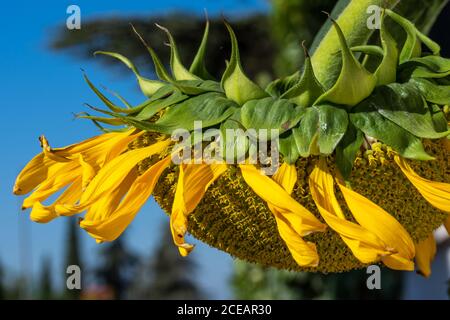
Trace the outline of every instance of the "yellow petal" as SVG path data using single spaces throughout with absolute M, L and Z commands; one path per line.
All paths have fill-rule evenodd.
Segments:
M 46 223 L 59 216 L 54 209 L 54 208 L 57 203 L 74 203 L 79 200 L 82 192 L 81 190 L 82 182 L 81 178 L 79 178 L 74 182 L 57 198 L 53 204 L 46 206 L 39 202 L 34 203 L 30 216 L 31 220 L 37 222 L 42 223 Z
M 184 256 L 188 255 L 193 249 L 193 245 L 185 243 L 184 237 L 187 230 L 187 216 L 192 213 L 200 202 L 209 187 L 218 177 L 225 172 L 227 168 L 226 164 L 219 163 L 217 164 L 184 164 L 180 165 L 180 169 L 179 176 L 170 218 L 170 225 L 174 243 L 178 246 L 180 254 Z
M 280 236 L 286 244 L 293 258 L 301 266 L 317 267 L 319 263 L 319 256 L 318 256 L 315 244 L 311 242 L 307 242 L 302 239 L 301 235 L 296 232 L 294 225 L 295 225 L 295 221 L 290 221 L 289 219 L 293 214 L 289 214 L 283 215 L 277 208 L 270 204 L 267 205 L 275 218 Z M 297 180 L 297 173 L 294 165 L 288 165 L 287 163 L 283 163 L 278 169 L 272 178 L 275 181 L 285 189 L 290 194 L 291 194 Z
M 450 183 L 437 182 L 425 179 L 416 174 L 406 161 L 402 158 L 398 156 L 395 156 L 395 160 L 398 165 L 402 171 L 408 179 L 427 201 L 432 205 L 442 211 L 450 213 Z
M 353 222 L 346 220 L 345 216 L 336 198 L 334 190 L 334 180 L 332 176 L 329 172 L 324 159 L 320 160 L 312 172 L 309 178 L 309 186 L 312 197 L 321 215 L 329 226 L 340 235 L 357 259 L 363 263 L 370 263 L 378 261 L 380 257 L 391 254 L 386 247 L 385 243 L 374 234 L 365 228 Z
M 414 266 L 412 260 L 415 255 L 415 251 L 414 244 L 409 234 L 397 220 L 383 209 L 368 199 L 356 192 L 348 188 L 343 184 L 338 182 L 339 187 L 344 197 L 346 202 L 356 221 L 363 227 L 378 237 L 387 245 L 388 249 L 394 252 L 387 260 L 391 262 L 394 258 L 397 263 L 388 265 L 389 268 L 404 270 L 413 270 Z
M 444 223 L 444 225 L 446 229 L 448 234 L 450 235 L 450 214 Z
M 272 179 L 282 186 L 287 193 L 291 194 L 297 181 L 297 173 L 295 165 L 290 165 L 286 163 L 283 163 L 278 169 L 276 173 L 273 175 Z
M 417 272 L 425 277 L 429 277 L 431 273 L 431 264 L 433 260 L 436 253 L 436 243 L 433 234 L 429 234 L 428 238 L 416 244 L 416 258 L 415 258 L 417 265 Z
M 65 214 L 81 212 L 105 195 L 113 191 L 120 186 L 121 183 L 136 166 L 141 161 L 153 155 L 161 153 L 171 144 L 170 138 L 147 147 L 129 151 L 115 158 L 106 164 L 97 174 L 89 184 L 82 196 L 79 204 L 74 206 L 68 205 L 57 205 L 56 210 L 61 214 Z
M 129 143 L 142 133 L 133 134 L 134 130 L 118 133 L 108 133 L 88 139 L 79 143 L 62 148 L 58 148 L 52 149 L 45 138 L 41 141 L 44 148 L 44 151 L 33 158 L 24 168 L 17 177 L 13 190 L 14 194 L 23 195 L 28 193 L 49 177 L 49 168 L 61 162 L 68 162 L 68 158 L 78 163 L 79 154 L 83 154 L 83 159 L 97 170 L 107 162 L 124 151 Z
M 90 233 L 90 235 L 101 241 L 112 241 L 121 235 L 122 233 L 133 220 L 140 209 L 151 195 L 156 184 L 160 176 L 166 168 L 170 165 L 171 159 L 169 156 L 153 165 L 148 169 L 133 182 L 127 193 L 115 211 L 100 218 L 91 219 L 87 216 L 84 220 L 81 221 L 80 226 Z
M 258 196 L 269 204 L 277 208 L 277 211 L 288 219 L 299 235 L 305 236 L 313 232 L 324 231 L 327 227 L 322 223 L 309 211 L 292 198 L 286 190 L 276 182 L 264 174 L 253 165 L 243 164 L 240 167 L 242 175 L 247 184 Z
M 36 190 L 25 199 L 22 205 L 23 209 L 32 207 L 36 202 L 41 202 L 45 200 L 52 195 L 68 185 L 74 181 L 79 177 L 80 171 L 76 169 L 79 165 L 75 162 L 61 162 L 54 165 L 49 168 L 49 178 L 40 184 Z
M 68 162 L 71 160 L 69 159 L 56 153 L 54 153 L 48 142 L 48 141 L 45 136 L 41 135 L 39 138 L 44 155 L 50 159 L 56 162 Z
M 42 153 L 40 153 L 33 158 L 25 167 L 19 174 L 17 178 L 14 186 L 13 193 L 17 195 L 23 195 L 28 193 L 45 180 L 48 174 L 48 169 L 54 162 Z

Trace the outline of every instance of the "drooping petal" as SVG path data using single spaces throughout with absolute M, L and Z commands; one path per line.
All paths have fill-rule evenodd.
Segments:
M 446 229 L 448 234 L 450 235 L 450 214 L 444 223 L 444 225 Z
M 295 229 L 295 220 L 293 224 L 289 219 L 291 214 L 283 215 L 275 206 L 268 204 L 269 209 L 274 215 L 280 236 L 286 244 L 295 261 L 301 266 L 317 267 L 319 263 L 319 257 L 314 243 L 303 240 L 300 234 L 297 233 Z M 273 180 L 283 187 L 289 194 L 291 194 L 297 180 L 297 173 L 294 165 L 288 165 L 287 163 L 283 163 L 274 175 Z
M 427 201 L 432 205 L 440 210 L 450 213 L 450 183 L 437 182 L 426 179 L 421 177 L 416 173 L 413 170 L 405 160 L 399 156 L 395 156 L 395 160 L 397 164 L 408 179 Z
M 258 196 L 269 204 L 277 208 L 277 211 L 290 221 L 292 226 L 300 236 L 305 236 L 313 232 L 318 232 L 326 230 L 326 226 L 322 223 L 309 211 L 292 198 L 286 190 L 276 182 L 264 174 L 253 165 L 245 164 L 241 164 L 240 167 L 242 175 L 247 184 Z
M 149 168 L 133 182 L 127 193 L 116 209 L 112 213 L 108 214 L 101 218 L 89 219 L 88 214 L 83 221 L 81 221 L 80 226 L 87 231 L 98 240 L 103 241 L 111 241 L 119 237 L 131 222 L 144 204 L 151 195 L 156 184 L 163 171 L 170 165 L 171 157 L 166 157 L 153 165 Z
M 389 267 L 393 269 L 408 270 L 413 270 L 414 266 L 412 260 L 415 255 L 415 251 L 414 244 L 409 234 L 397 220 L 383 209 L 368 199 L 356 192 L 350 189 L 338 181 L 338 185 L 344 197 L 346 202 L 356 221 L 363 227 L 378 237 L 387 245 L 388 249 L 395 253 L 386 258 L 382 257 L 382 261 Z
M 99 171 L 89 184 L 82 196 L 79 204 L 74 206 L 70 205 L 57 205 L 56 210 L 61 214 L 67 214 L 71 213 L 82 212 L 106 194 L 115 190 L 139 162 L 153 155 L 161 153 L 168 147 L 171 142 L 169 139 L 155 143 L 150 146 L 129 151 L 120 155 L 109 162 Z
M 194 211 L 206 192 L 209 186 L 227 170 L 227 165 L 222 163 L 212 164 L 203 164 L 181 164 L 178 181 L 170 218 L 170 225 L 174 242 L 178 247 L 181 255 L 186 256 L 192 251 L 193 245 L 185 243 L 184 236 L 187 231 L 187 216 Z
M 59 162 L 51 167 L 49 170 L 49 177 L 36 188 L 33 193 L 28 196 L 23 202 L 22 208 L 24 209 L 32 207 L 36 202 L 41 202 L 45 200 L 52 195 L 68 185 L 77 179 L 81 172 L 76 168 L 79 166 L 77 162 Z
M 370 263 L 378 261 L 381 256 L 385 256 L 391 254 L 385 243 L 374 234 L 365 228 L 353 222 L 346 220 L 345 216 L 337 200 L 334 190 L 334 180 L 332 176 L 329 172 L 324 159 L 320 159 L 318 163 L 312 172 L 309 178 L 309 186 L 312 197 L 320 213 L 330 228 L 337 232 L 350 249 L 357 259 L 363 263 Z
M 71 203 L 75 204 L 81 196 L 82 190 L 82 178 L 77 178 L 55 201 L 55 202 L 50 205 L 44 205 L 40 202 L 34 203 L 30 215 L 30 220 L 41 223 L 45 223 L 49 222 L 58 216 L 55 210 L 55 205 L 58 203 Z
M 431 274 L 431 264 L 433 260 L 436 253 L 436 244 L 435 239 L 433 234 L 431 233 L 428 238 L 416 244 L 416 255 L 415 259 L 417 264 L 417 272 L 425 277 L 429 277 Z
M 48 142 L 45 138 L 41 140 L 43 152 L 34 157 L 24 168 L 19 174 L 16 180 L 13 191 L 17 195 L 23 195 L 30 192 L 49 177 L 49 168 L 61 162 L 68 162 L 69 159 L 78 162 L 79 155 L 82 154 L 86 162 L 95 167 L 96 170 L 112 158 L 123 152 L 127 147 L 130 142 L 138 137 L 141 133 L 134 134 L 134 130 L 129 130 L 125 132 L 116 133 L 106 133 L 63 148 L 50 148 Z

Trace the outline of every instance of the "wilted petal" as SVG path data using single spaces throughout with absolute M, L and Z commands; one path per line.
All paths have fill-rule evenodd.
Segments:
M 289 213 L 284 215 L 278 209 L 278 208 L 268 203 L 268 207 L 273 214 L 275 218 L 280 236 L 286 244 L 295 261 L 301 266 L 317 267 L 319 263 L 319 257 L 314 243 L 303 240 L 300 234 L 296 233 L 295 226 L 296 221 L 290 218 L 294 215 Z M 287 163 L 283 163 L 274 175 L 273 180 L 283 187 L 289 194 L 291 194 L 297 180 L 297 173 L 294 165 L 288 165 Z
M 203 164 L 181 164 L 178 181 L 170 218 L 170 225 L 174 242 L 178 247 L 181 255 L 186 256 L 192 251 L 193 245 L 185 243 L 184 236 L 187 231 L 187 216 L 194 211 L 206 192 L 208 188 L 218 177 L 225 172 L 227 168 L 226 164 Z
M 312 232 L 323 231 L 326 229 L 326 225 L 322 223 L 309 211 L 292 198 L 286 190 L 276 182 L 264 174 L 253 165 L 243 164 L 240 167 L 242 175 L 248 186 L 262 199 L 272 206 L 277 208 L 277 212 L 283 215 L 286 219 L 290 221 L 293 227 L 300 236 L 306 236 Z
M 334 180 L 332 176 L 329 172 L 324 159 L 320 159 L 318 163 L 312 172 L 309 178 L 309 186 L 312 197 L 320 213 L 330 228 L 337 232 L 350 249 L 357 259 L 363 263 L 370 263 L 378 261 L 380 257 L 391 254 L 383 241 L 374 234 L 365 228 L 353 222 L 346 220 L 345 216 L 336 198 L 334 190 Z
M 112 241 L 118 237 L 128 226 L 133 220 L 140 209 L 151 195 L 156 184 L 163 171 L 170 165 L 171 157 L 166 157 L 153 165 L 149 168 L 141 175 L 135 179 L 131 186 L 127 186 L 125 190 L 126 194 L 118 206 L 116 205 L 115 209 L 102 216 L 89 216 L 89 211 L 83 221 L 81 221 L 80 226 L 87 231 L 99 241 Z M 103 212 L 103 204 L 99 209 Z
M 433 233 L 431 233 L 428 238 L 416 244 L 416 255 L 415 259 L 417 264 L 417 272 L 425 277 L 429 277 L 431 273 L 431 264 L 433 260 L 436 253 L 436 244 Z
M 402 158 L 398 156 L 395 156 L 395 160 L 398 165 L 402 171 L 408 179 L 428 202 L 435 207 L 442 211 L 450 213 L 450 183 L 437 182 L 433 181 L 423 178 L 416 174 L 406 161 Z
M 397 261 L 388 265 L 390 268 L 404 270 L 413 270 L 414 266 L 412 260 L 415 254 L 414 244 L 409 234 L 397 220 L 383 209 L 371 201 L 360 194 L 348 188 L 338 181 L 339 187 L 344 197 L 346 202 L 356 221 L 363 227 L 381 239 L 386 244 L 388 249 L 394 253 L 387 258 L 388 262 Z M 385 262 L 384 257 L 381 261 Z

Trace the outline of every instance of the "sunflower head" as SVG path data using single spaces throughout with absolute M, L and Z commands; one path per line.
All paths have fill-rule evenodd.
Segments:
M 120 107 L 110 100 L 85 76 L 87 83 L 108 108 L 90 108 L 103 115 L 80 114 L 80 118 L 90 119 L 106 133 L 65 148 L 52 149 L 45 136 L 41 138 L 42 152 L 30 161 L 18 177 L 14 189 L 15 194 L 33 193 L 24 200 L 23 208 L 32 208 L 31 218 L 38 222 L 47 222 L 57 217 L 87 212 L 79 225 L 99 242 L 115 240 L 122 233 L 151 194 L 169 215 L 173 240 L 181 255 L 186 256 L 195 248 L 184 241 L 187 231 L 197 238 L 236 257 L 264 265 L 299 271 L 341 272 L 379 262 L 392 269 L 413 270 L 415 258 L 420 273 L 429 275 L 429 263 L 435 251 L 432 231 L 447 221 L 450 210 L 449 131 L 447 116 L 449 103 L 450 61 L 439 55 L 439 46 L 417 30 L 412 23 L 387 8 L 383 13 L 378 46 L 366 43 L 351 47 L 338 21 L 331 19 L 332 27 L 325 38 L 336 39 L 340 51 L 332 53 L 340 62 L 339 74 L 332 80 L 324 78 L 320 49 L 310 57 L 306 48 L 304 68 L 289 77 L 275 80 L 263 89 L 246 76 L 240 58 L 237 38 L 229 24 L 225 23 L 230 35 L 232 47 L 231 57 L 220 81 L 214 80 L 206 70 L 205 59 L 209 28 L 207 23 L 201 44 L 190 67 L 186 68 L 181 61 L 175 40 L 166 28 L 160 27 L 167 34 L 171 50 L 169 73 L 156 53 L 134 29 L 151 56 L 159 81 L 144 78 L 131 61 L 116 52 L 96 52 L 118 59 L 133 71 L 146 100 L 141 105 Z M 387 18 L 400 25 L 406 33 L 406 40 L 400 43 L 389 33 L 385 22 Z M 59 196 L 53 204 L 43 204 L 47 198 L 59 192 Z

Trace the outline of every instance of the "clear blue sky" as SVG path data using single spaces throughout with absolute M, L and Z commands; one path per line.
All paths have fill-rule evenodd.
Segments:
M 82 140 L 98 133 L 94 126 L 82 120 L 73 120 L 72 112 L 83 111 L 83 102 L 98 102 L 81 77 L 80 67 L 85 69 L 93 80 L 119 92 L 133 102 L 138 103 L 143 99 L 135 89 L 135 83 L 132 77 L 118 77 L 91 61 L 80 61 L 66 55 L 49 51 L 46 47 L 54 27 L 65 25 L 67 5 L 76 4 L 81 7 L 82 21 L 94 17 L 113 15 L 150 15 L 168 12 L 174 9 L 202 13 L 205 7 L 209 14 L 225 13 L 230 16 L 256 10 L 263 11 L 268 9 L 267 0 L 205 0 L 185 1 L 179 0 L 125 1 L 113 0 L 107 1 L 79 0 L 70 2 L 64 1 L 12 1 L 2 6 L 3 13 L 0 25 L 2 32 L 0 68 L 2 73 L 0 80 L 2 122 L 1 126 L 3 141 L 0 171 L 0 261 L 7 266 L 10 275 L 17 274 L 23 270 L 33 270 L 34 276 L 39 269 L 42 256 L 50 256 L 53 261 L 54 280 L 60 280 L 65 276 L 63 267 L 65 222 L 61 219 L 45 225 L 32 223 L 28 217 L 28 212 L 23 213 L 19 210 L 22 199 L 12 195 L 12 188 L 16 175 L 31 157 L 40 151 L 37 137 L 41 134 L 46 134 L 53 146 L 62 146 Z M 231 295 L 226 283 L 231 273 L 232 259 L 223 253 L 193 240 L 198 245 L 191 256 L 198 264 L 199 282 L 212 298 L 227 298 Z M 168 219 L 151 199 L 132 224 L 126 236 L 127 244 L 135 251 L 148 256 L 159 237 L 161 225 L 168 227 Z M 84 231 L 81 235 L 84 258 L 92 267 L 99 246 Z M 20 250 L 20 238 L 25 234 L 29 252 Z

